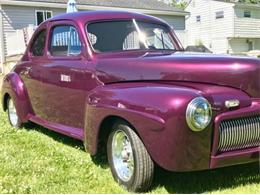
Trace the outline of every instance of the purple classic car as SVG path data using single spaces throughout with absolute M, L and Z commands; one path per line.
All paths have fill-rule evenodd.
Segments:
M 12 126 L 19 128 L 22 124 L 31 121 L 57 132 L 64 134 L 83 141 L 86 149 L 92 155 L 97 155 L 105 146 L 111 171 L 116 181 L 131 191 L 147 190 L 151 186 L 155 164 L 169 171 L 190 171 L 210 169 L 255 161 L 259 161 L 260 127 L 260 60 L 251 58 L 189 53 L 184 51 L 173 30 L 164 22 L 154 17 L 139 14 L 120 11 L 88 11 L 61 15 L 48 20 L 40 25 L 36 31 L 22 59 L 4 79 L 2 91 L 2 97 L 3 109 L 8 112 L 9 121 Z

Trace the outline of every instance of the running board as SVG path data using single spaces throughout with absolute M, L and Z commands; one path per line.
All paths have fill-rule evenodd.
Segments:
M 83 129 L 81 129 L 73 127 L 63 125 L 55 123 L 50 122 L 40 118 L 36 116 L 30 116 L 29 119 L 31 121 L 46 128 L 70 137 L 72 137 L 79 140 L 83 141 L 84 139 L 84 133 Z

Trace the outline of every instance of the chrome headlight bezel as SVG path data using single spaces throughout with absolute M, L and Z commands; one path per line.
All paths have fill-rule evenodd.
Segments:
M 195 97 L 188 105 L 186 111 L 186 121 L 191 130 L 196 132 L 204 130 L 210 123 L 212 118 L 212 109 L 210 103 L 205 98 L 201 97 Z M 199 109 L 203 109 L 203 113 L 201 113 L 201 117 L 204 119 L 200 121 L 196 120 L 195 114 L 199 115 L 197 108 L 198 110 L 200 106 L 201 108 Z M 207 115 L 204 114 L 207 113 Z M 197 114 L 196 112 L 197 110 Z M 198 119 L 198 116 L 197 117 Z

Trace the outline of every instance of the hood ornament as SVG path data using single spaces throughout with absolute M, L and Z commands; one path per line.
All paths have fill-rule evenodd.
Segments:
M 232 108 L 236 107 L 240 105 L 240 101 L 236 99 L 232 99 L 234 100 L 229 100 L 225 101 L 225 107 L 228 108 Z

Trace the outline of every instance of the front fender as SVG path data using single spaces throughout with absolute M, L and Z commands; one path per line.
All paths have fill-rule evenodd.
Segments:
M 204 169 L 209 165 L 211 139 L 212 131 L 211 125 L 205 130 L 201 132 L 192 132 L 188 127 L 186 123 L 185 116 L 187 104 L 195 97 L 201 96 L 201 91 L 180 86 L 167 84 L 145 83 L 121 83 L 102 86 L 94 90 L 89 96 L 87 108 L 86 130 L 85 135 L 86 146 L 92 155 L 97 152 L 98 135 L 101 123 L 107 116 L 118 116 L 128 121 L 136 130 L 153 160 L 163 168 L 174 171 L 180 171 Z
M 32 111 L 29 100 L 28 96 L 27 91 L 23 82 L 17 73 L 13 72 L 11 72 L 5 76 L 3 80 L 2 91 L 2 104 L 4 109 L 4 96 L 8 94 L 14 101 L 14 103 L 16 107 L 18 116 L 19 116 L 22 122 L 26 122 L 28 121 L 29 113 L 32 113 Z

